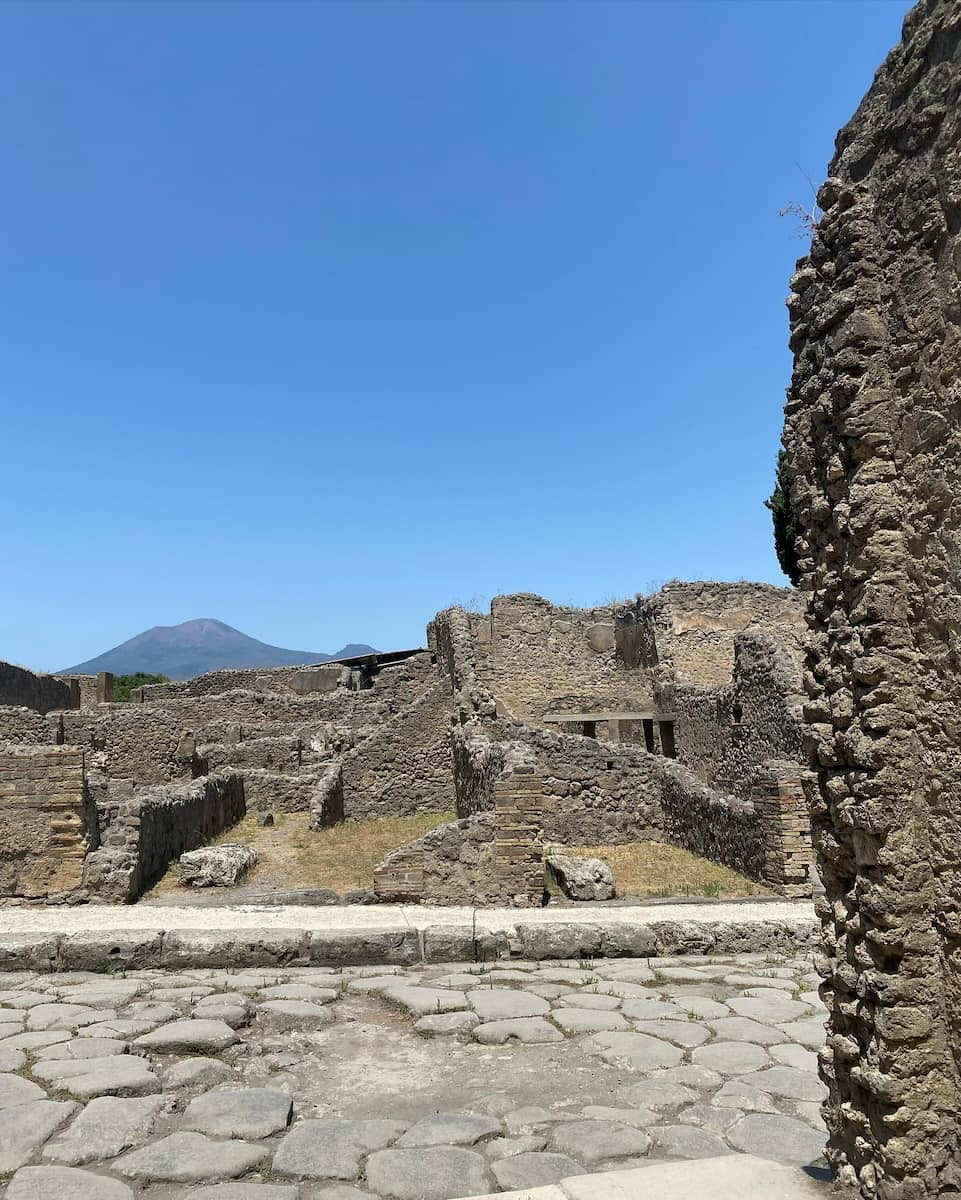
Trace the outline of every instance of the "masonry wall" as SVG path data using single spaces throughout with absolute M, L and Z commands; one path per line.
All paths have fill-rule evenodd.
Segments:
M 71 703 L 70 687 L 55 676 L 39 674 L 6 662 L 0 662 L 0 705 L 6 706 L 25 707 L 44 713 L 56 709 L 69 707 Z
M 139 690 L 143 702 L 155 706 L 165 699 L 213 695 L 236 690 L 302 695 L 330 692 L 349 681 L 350 669 L 339 664 L 312 666 L 294 666 L 271 668 L 240 668 L 215 670 L 189 679 L 146 685 Z
M 26 707 L 0 706 L 0 742 L 5 741 L 32 744 L 52 744 L 57 740 L 45 717 L 35 710 Z
M 784 438 L 801 529 L 798 549 L 812 632 L 805 684 L 808 747 L 816 777 L 810 793 L 815 844 L 827 898 L 817 907 L 824 927 L 820 968 L 831 1021 L 821 1069 L 828 1088 L 829 1155 L 841 1187 L 868 1200 L 920 1200 L 961 1195 L 961 642 L 961 452 L 961 11 L 956 0 L 925 0 L 905 18 L 903 42 L 892 51 L 851 122 L 839 133 L 809 257 L 799 262 L 789 302 L 794 369 L 786 410 Z
M 5 746 L 0 746 L 0 897 L 30 900 L 71 901 L 84 898 L 82 877 L 84 856 L 96 838 L 96 822 L 91 813 L 84 781 L 84 757 L 81 749 L 71 746 Z
M 734 666 L 734 649 L 736 636 L 747 631 L 764 634 L 779 643 L 791 642 L 798 643 L 804 632 L 803 602 L 796 590 L 759 583 L 675 582 L 666 585 L 651 596 L 639 599 L 634 610 L 635 623 L 648 626 L 646 637 L 648 665 L 670 666 L 676 683 L 707 687 L 723 686 L 731 682 Z
M 140 785 L 192 778 L 195 771 L 192 739 L 185 747 L 182 743 L 186 726 L 169 714 L 146 706 L 125 704 L 99 705 L 95 710 L 68 711 L 62 714 L 63 734 L 66 742 L 84 747 L 89 767 L 115 778 L 129 778 Z
M 541 779 L 528 767 L 519 767 L 515 772 L 504 774 L 496 782 L 493 808 L 441 826 L 390 854 L 374 871 L 374 888 L 381 900 L 408 903 L 464 904 L 506 904 L 520 908 L 540 905 L 544 891 L 541 818 L 544 796 Z
M 650 681 L 644 671 L 628 672 L 616 661 L 613 608 L 576 609 L 555 606 L 537 595 L 521 594 L 494 598 L 489 618 L 472 621 L 476 645 L 476 670 L 478 681 L 492 693 L 511 717 L 540 727 L 544 713 L 557 710 L 559 700 L 609 709 L 633 709 L 650 707 L 652 696 Z
M 103 901 L 131 902 L 162 875 L 182 853 L 205 844 L 241 819 L 246 811 L 243 778 L 238 774 L 210 775 L 187 784 L 163 785 L 135 790 L 124 783 L 112 785 L 105 780 L 95 781 L 91 789 L 97 808 L 102 846 L 87 857 L 84 873 L 86 886 Z
M 427 693 L 387 721 L 343 757 L 341 774 L 345 815 L 349 819 L 412 814 L 418 812 L 455 811 L 455 792 L 450 740 L 449 692 L 439 679 Z

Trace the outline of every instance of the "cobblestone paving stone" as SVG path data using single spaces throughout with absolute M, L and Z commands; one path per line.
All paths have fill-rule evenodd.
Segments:
M 399 967 L 141 970 L 117 976 L 16 972 L 0 978 L 0 1190 L 5 1199 L 100 1200 L 432 1200 L 548 1184 L 572 1174 L 742 1152 L 801 1166 L 819 1162 L 825 1141 L 815 1055 L 824 1031 L 816 977 L 806 957 L 742 955 L 722 958 L 633 959 Z

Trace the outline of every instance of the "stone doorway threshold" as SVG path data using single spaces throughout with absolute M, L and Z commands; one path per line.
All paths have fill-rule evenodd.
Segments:
M 827 1200 L 831 1186 L 828 1172 L 787 1166 L 750 1155 L 737 1154 L 679 1162 L 662 1162 L 636 1169 L 583 1175 L 567 1178 L 557 1184 L 473 1198 L 477 1200 L 706 1200 L 821 1200 Z

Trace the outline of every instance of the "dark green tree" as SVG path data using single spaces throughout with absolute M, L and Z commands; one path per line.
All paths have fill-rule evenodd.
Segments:
M 168 682 L 169 677 L 159 674 L 152 674 L 141 672 L 131 674 L 114 676 L 113 702 L 128 702 L 130 698 L 130 692 L 132 688 L 140 687 L 144 685 Z
M 800 531 L 798 517 L 792 505 L 785 450 L 781 449 L 778 454 L 775 476 L 775 485 L 771 497 L 764 502 L 772 515 L 775 549 L 781 569 L 794 585 L 798 587 L 800 576 L 796 544 L 796 539 Z

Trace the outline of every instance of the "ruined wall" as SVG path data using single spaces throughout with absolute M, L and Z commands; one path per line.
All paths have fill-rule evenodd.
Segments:
M 35 710 L 25 707 L 0 706 L 0 742 L 5 741 L 32 744 L 53 744 L 58 740 L 44 716 Z
M 961 8 L 956 0 L 924 0 L 905 19 L 904 40 L 888 57 L 853 119 L 839 134 L 808 259 L 799 262 L 789 303 L 794 364 L 784 435 L 802 534 L 798 548 L 811 625 L 805 716 L 816 784 L 811 790 L 814 836 L 827 898 L 818 906 L 823 925 L 822 990 L 830 1011 L 829 1046 L 820 1060 L 829 1095 L 830 1156 L 842 1185 L 867 1198 L 910 1200 L 961 1194 L 961 516 Z
M 512 717 L 537 726 L 553 700 L 571 698 L 599 709 L 650 708 L 653 692 L 646 671 L 627 672 L 616 660 L 613 608 L 578 609 L 555 606 L 537 595 L 521 594 L 494 598 L 489 618 L 473 621 L 476 650 L 475 668 L 478 681 L 497 698 Z
M 518 766 L 515 770 L 498 777 L 492 809 L 441 826 L 393 852 L 374 871 L 374 888 L 381 900 L 408 903 L 421 902 L 443 904 L 508 904 L 519 908 L 540 905 L 544 890 L 541 823 L 544 794 L 541 778 L 528 766 Z
M 675 715 L 675 744 L 678 760 L 700 781 L 709 785 L 714 783 L 718 768 L 730 741 L 732 724 L 733 685 L 706 688 L 689 685 L 679 685 L 673 688 L 669 700 L 669 708 Z
M 71 688 L 56 676 L 39 674 L 0 660 L 0 705 L 30 708 L 42 714 L 57 709 L 71 707 Z
M 644 640 L 649 649 L 644 656 L 649 666 L 670 667 L 676 683 L 707 687 L 722 686 L 730 683 L 734 666 L 734 648 L 736 635 L 748 631 L 762 633 L 779 643 L 798 643 L 804 631 L 802 599 L 795 590 L 761 583 L 685 582 L 673 581 L 651 596 L 639 599 L 634 608 L 634 623 L 648 627 Z
M 189 679 L 146 685 L 137 690 L 143 702 L 154 706 L 166 699 L 211 695 L 237 690 L 300 695 L 330 692 L 349 681 L 350 669 L 339 664 L 323 665 L 313 666 L 292 666 L 272 668 L 240 668 L 215 670 Z
M 44 899 L 53 902 L 83 899 L 82 876 L 84 857 L 89 847 L 96 842 L 96 820 L 91 811 L 85 787 L 83 750 L 74 746 L 17 746 L 0 744 L 0 898 Z
M 801 652 L 795 647 L 779 646 L 764 635 L 750 633 L 737 636 L 735 644 L 735 667 L 730 706 L 730 717 L 713 780 L 717 786 L 744 798 L 751 794 L 755 775 L 770 760 L 805 761 L 802 740 Z
M 66 742 L 84 747 L 89 767 L 115 778 L 129 778 L 140 784 L 190 779 L 195 773 L 192 740 L 182 745 L 183 736 L 187 727 L 170 714 L 142 705 L 110 704 L 91 710 L 71 711 L 56 715 L 58 720 L 62 717 L 63 733 Z
M 455 793 L 450 742 L 450 698 L 446 686 L 439 679 L 428 692 L 384 723 L 343 757 L 342 774 L 345 814 L 348 819 L 401 815 L 432 811 L 454 811 Z
M 123 783 L 112 785 L 103 779 L 92 782 L 91 791 L 96 804 L 102 847 L 88 856 L 84 868 L 85 885 L 102 901 L 131 902 L 162 875 L 183 852 L 205 844 L 245 816 L 244 779 L 239 775 L 208 775 L 191 783 L 134 789 Z

